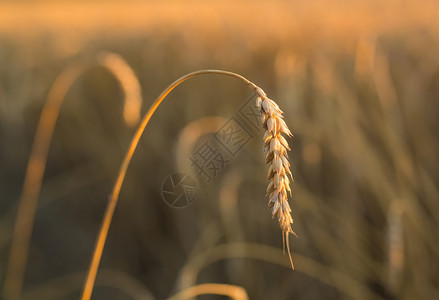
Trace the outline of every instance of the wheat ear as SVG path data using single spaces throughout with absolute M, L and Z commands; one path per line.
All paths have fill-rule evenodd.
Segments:
M 94 284 L 98 270 L 107 236 L 117 203 L 119 199 L 119 195 L 130 163 L 141 137 L 145 129 L 151 118 L 161 103 L 172 90 L 182 83 L 191 78 L 202 75 L 209 74 L 216 74 L 234 77 L 241 80 L 259 95 L 263 99 L 268 99 L 263 91 L 257 86 L 244 77 L 236 73 L 220 70 L 200 70 L 185 75 L 176 80 L 165 89 L 151 105 L 142 120 L 133 137 L 123 160 L 109 199 L 107 205 L 98 235 L 84 287 L 81 300 L 90 300 L 92 293 Z M 289 230 L 283 231 L 287 237 L 290 232 L 294 233 L 289 226 Z M 290 216 L 291 223 L 293 221 Z M 287 243 L 289 253 L 289 247 Z M 290 255 L 291 263 L 292 260 Z
M 287 153 L 290 149 L 288 143 L 282 133 L 292 138 L 292 134 L 283 119 L 283 113 L 275 102 L 267 97 L 264 91 L 260 88 L 256 90 L 258 95 L 256 105 L 260 111 L 261 115 L 261 122 L 265 131 L 263 139 L 264 144 L 263 149 L 266 163 L 269 167 L 268 176 L 267 196 L 269 200 L 268 205 L 272 212 L 272 217 L 277 216 L 282 233 L 283 245 L 284 251 L 286 243 L 291 266 L 294 270 L 294 266 L 289 245 L 289 234 L 291 233 L 297 236 L 292 229 L 293 220 L 291 216 L 291 209 L 288 200 L 287 192 L 291 197 L 290 181 L 289 176 L 293 180 Z

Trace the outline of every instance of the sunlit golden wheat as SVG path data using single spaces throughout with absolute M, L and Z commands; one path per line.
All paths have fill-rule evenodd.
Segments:
M 161 103 L 172 90 L 185 81 L 196 76 L 207 74 L 216 74 L 234 77 L 239 79 L 243 82 L 265 100 L 267 100 L 265 93 L 257 86 L 241 75 L 231 72 L 220 70 L 201 70 L 184 75 L 176 80 L 163 91 L 150 107 L 142 120 L 131 141 L 130 145 L 121 165 L 119 172 L 110 197 L 107 206 L 99 232 L 95 248 L 89 270 L 84 287 L 82 296 L 82 300 L 89 300 L 92 294 L 93 288 L 104 247 L 110 226 L 119 197 L 120 192 L 131 160 L 141 137 L 150 119 Z M 264 111 L 268 112 L 268 101 L 265 105 Z M 284 127 L 280 127 L 283 131 L 285 131 Z
M 209 294 L 214 295 L 222 295 L 227 296 L 235 300 L 248 300 L 249 298 L 246 292 L 242 287 L 226 284 L 218 284 L 210 283 L 208 284 L 202 284 L 190 287 L 167 299 L 170 300 L 178 300 L 191 299 L 196 296 Z
M 296 235 L 292 229 L 291 225 L 293 222 L 291 215 L 291 209 L 288 200 L 288 192 L 291 196 L 290 181 L 289 177 L 293 180 L 287 153 L 290 149 L 287 141 L 282 135 L 293 136 L 283 119 L 283 113 L 275 102 L 267 97 L 263 90 L 258 90 L 257 106 L 261 113 L 262 126 L 265 129 L 263 150 L 265 154 L 265 162 L 269 165 L 268 176 L 269 184 L 267 188 L 267 195 L 269 199 L 269 207 L 272 211 L 273 218 L 277 216 L 282 232 L 283 244 L 287 246 L 287 250 L 293 270 L 294 266 L 290 251 L 289 238 L 290 233 Z
M 4 284 L 3 295 L 9 299 L 20 299 L 29 248 L 29 243 L 38 203 L 38 199 L 46 166 L 47 157 L 56 123 L 60 112 L 61 106 L 70 88 L 79 76 L 96 64 L 91 61 L 79 61 L 71 64 L 64 69 L 54 82 L 50 90 L 43 108 L 35 135 L 28 164 L 26 171 L 22 193 L 20 198 L 15 227 L 12 239 L 7 271 Z M 118 79 L 125 93 L 125 104 L 124 117 L 129 125 L 137 124 L 141 103 L 140 86 L 134 73 L 120 55 L 109 53 L 103 53 L 98 56 L 98 61 Z

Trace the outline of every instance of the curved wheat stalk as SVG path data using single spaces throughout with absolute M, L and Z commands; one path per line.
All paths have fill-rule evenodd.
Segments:
M 24 292 L 22 299 L 27 300 L 41 299 L 48 300 L 65 299 L 71 294 L 75 293 L 83 280 L 83 272 L 76 272 L 71 274 L 66 275 L 56 278 Z M 155 298 L 149 289 L 141 282 L 127 273 L 121 271 L 109 269 L 103 269 L 96 283 L 97 286 L 115 289 L 124 293 L 133 299 L 151 300 L 155 300 Z
M 33 142 L 30 156 L 26 171 L 22 193 L 19 200 L 17 216 L 12 239 L 7 271 L 4 284 L 3 296 L 8 299 L 20 299 L 25 269 L 27 261 L 30 240 L 43 178 L 49 149 L 61 106 L 69 89 L 80 75 L 95 65 L 91 61 L 73 63 L 65 68 L 55 80 L 49 92 L 41 114 Z M 134 73 L 120 55 L 109 53 L 104 53 L 98 56 L 101 65 L 111 72 L 119 81 L 126 94 L 125 101 L 126 120 L 128 124 L 132 124 L 138 120 L 141 100 L 140 91 L 140 86 Z
M 207 284 L 202 284 L 190 287 L 187 289 L 167 299 L 170 300 L 176 300 L 191 299 L 199 295 L 204 295 L 208 294 L 221 295 L 227 296 L 235 300 L 248 300 L 249 298 L 244 288 L 238 286 L 226 284 L 218 284 L 211 283 Z
M 103 52 L 98 57 L 98 62 L 114 75 L 114 76 L 119 82 L 124 92 L 124 109 L 123 114 L 126 124 L 132 127 L 139 123 L 140 117 L 140 111 L 142 102 L 141 89 L 140 84 L 134 72 L 124 59 L 119 54 Z
M 150 119 L 161 103 L 173 89 L 185 81 L 193 77 L 205 74 L 216 74 L 229 76 L 237 78 L 243 81 L 250 88 L 255 91 L 261 100 L 261 104 L 266 114 L 276 113 L 272 109 L 279 109 L 277 105 L 271 100 L 267 98 L 265 92 L 260 88 L 241 75 L 231 72 L 220 70 L 200 70 L 185 75 L 179 78 L 166 88 L 152 104 L 142 120 L 131 142 L 127 152 L 124 158 L 121 166 L 105 211 L 104 216 L 98 236 L 95 248 L 86 280 L 81 300 L 90 300 L 100 261 L 110 225 L 119 197 L 120 191 L 128 168 L 139 141 Z M 274 147 L 272 152 L 274 156 L 280 150 Z M 284 226 L 282 230 L 285 228 L 288 230 L 285 234 L 288 238 L 289 228 Z M 285 205 L 282 201 L 282 212 L 286 213 L 283 209 L 285 209 Z M 272 139 L 279 140 L 276 134 Z M 284 132 L 287 130 L 283 127 L 279 127 Z M 279 166 L 275 166 L 276 173 Z M 282 184 L 286 186 L 285 179 Z M 283 175 L 279 171 L 278 175 Z M 286 219 L 285 223 L 290 219 Z M 290 261 L 292 261 L 290 255 Z
M 274 247 L 262 244 L 254 243 L 236 243 L 221 244 L 205 250 L 189 260 L 182 269 L 178 282 L 179 289 L 185 289 L 196 284 L 199 273 L 205 268 L 219 261 L 234 258 L 242 258 L 256 260 L 265 262 L 289 268 L 291 266 L 289 262 L 281 258 L 281 251 Z M 302 255 L 295 254 L 298 264 L 296 271 L 316 279 L 328 285 L 336 288 L 349 298 L 356 299 L 362 298 L 378 300 L 384 300 L 384 298 L 370 288 L 365 284 L 338 270 Z

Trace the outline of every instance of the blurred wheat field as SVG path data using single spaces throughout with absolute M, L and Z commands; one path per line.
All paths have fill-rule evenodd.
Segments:
M 254 131 L 253 137 L 211 182 L 206 182 L 191 165 L 190 155 L 238 111 L 251 94 L 241 82 L 212 75 L 194 79 L 177 88 L 157 111 L 143 136 L 128 171 L 104 251 L 92 299 L 175 299 L 208 288 L 241 299 L 310 299 L 439 299 L 439 121 L 439 4 L 435 1 L 317 1 L 186 1 L 0 2 L 0 274 L 3 292 L 18 206 L 31 147 L 44 103 L 55 80 L 67 67 L 95 59 L 104 53 L 116 53 L 128 66 L 113 63 L 120 71 L 120 79 L 104 68 L 105 60 L 82 71 L 68 88 L 50 145 L 28 251 L 21 299 L 79 299 L 108 196 L 134 130 L 128 123 L 125 103 L 130 83 L 142 115 L 161 91 L 177 77 L 197 69 L 216 68 L 240 73 L 263 88 L 283 109 L 286 122 L 293 132 L 290 157 L 294 177 L 292 205 L 295 231 L 299 237 L 290 240 L 296 271 L 290 271 L 288 257 L 281 254 L 282 243 L 277 221 L 271 219 L 265 200 L 266 171 L 262 149 L 262 131 Z M 161 197 L 162 180 L 176 171 L 191 174 L 198 182 L 197 200 L 185 209 L 171 208 Z M 196 299 L 226 299 L 225 295 L 202 295 Z

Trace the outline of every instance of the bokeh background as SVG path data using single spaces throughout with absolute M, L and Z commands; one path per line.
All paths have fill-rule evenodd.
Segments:
M 272 221 L 265 197 L 266 177 L 260 131 L 255 132 L 251 140 L 210 183 L 197 175 L 189 160 L 194 150 L 235 114 L 252 94 L 241 81 L 211 74 L 193 79 L 178 87 L 162 104 L 146 129 L 127 174 L 102 259 L 93 299 L 165 299 L 199 283 L 224 283 L 244 288 L 250 299 L 439 299 L 439 117 L 439 3 L 433 0 L 347 1 L 1 1 L 0 9 L 0 280 L 5 283 L 11 243 L 25 172 L 40 115 L 50 90 L 59 76 L 78 66 L 85 66 L 68 89 L 53 136 L 38 202 L 20 299 L 79 299 L 104 209 L 125 152 L 135 129 L 135 113 L 124 115 L 124 100 L 133 96 L 140 105 L 141 115 L 168 84 L 186 73 L 200 69 L 213 68 L 238 72 L 263 88 L 283 109 L 286 121 L 294 134 L 290 156 L 294 178 L 292 201 L 294 229 L 300 238 L 290 238 L 296 270 L 290 270 L 287 256 L 282 255 L 282 238 L 276 219 Z M 161 197 L 162 180 L 176 171 L 191 174 L 198 182 L 197 200 L 185 209 L 171 208 Z M 227 299 L 216 294 L 197 299 Z M 103 57 L 111 58 L 106 69 Z

